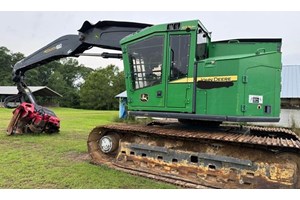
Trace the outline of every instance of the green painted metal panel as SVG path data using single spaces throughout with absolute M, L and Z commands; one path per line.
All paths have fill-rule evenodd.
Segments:
M 239 99 L 237 97 L 240 78 L 237 66 L 238 66 L 238 59 L 228 60 L 223 60 L 219 59 L 221 60 L 216 60 L 213 64 L 204 60 L 198 65 L 198 73 L 196 77 L 209 78 L 213 80 L 197 84 L 197 90 L 200 90 L 202 92 L 197 92 L 196 105 L 197 114 L 201 114 L 204 113 L 210 115 L 236 115 L 238 108 L 238 103 Z M 237 80 L 229 82 L 215 82 L 213 79 L 217 81 L 219 77 L 223 77 L 226 76 L 236 76 Z M 207 105 L 204 107 L 202 104 L 201 100 L 205 99 Z M 202 110 L 205 107 L 206 111 Z
M 244 104 L 246 107 L 245 115 L 250 116 L 269 116 L 274 117 L 279 116 L 280 109 L 280 105 L 278 99 L 280 99 L 280 82 L 281 66 L 278 64 L 281 62 L 280 57 L 280 53 L 272 53 L 274 54 L 260 55 L 255 58 L 251 58 L 243 60 L 240 64 L 246 66 L 248 63 L 248 67 L 244 69 L 244 73 L 248 78 L 247 83 L 244 84 L 245 90 Z M 269 111 L 265 110 L 268 108 L 265 106 L 269 106 Z
M 209 48 L 210 56 L 211 57 L 238 55 L 249 54 L 263 53 L 275 51 L 280 51 L 281 46 L 281 42 L 277 42 L 275 38 L 274 41 L 273 40 L 263 39 L 247 39 L 249 40 L 243 39 L 235 39 L 237 40 L 232 40 L 217 42 L 212 42 Z
M 263 116 L 278 117 L 280 104 L 278 99 L 280 99 L 280 82 L 281 58 L 280 53 L 272 52 L 274 53 L 269 53 L 256 55 L 256 54 L 234 58 L 232 55 L 230 60 L 223 56 L 222 59 L 214 59 L 214 64 L 205 60 L 199 63 L 198 68 L 198 77 L 212 77 L 217 78 L 221 76 L 229 77 L 236 76 L 237 80 L 235 81 L 231 81 L 229 85 L 224 82 L 207 89 L 202 89 L 198 87 L 199 92 L 197 92 L 197 114 L 240 116 Z M 262 102 L 254 103 L 256 102 L 249 103 L 249 97 L 258 98 L 263 98 Z M 265 112 L 266 106 L 271 106 L 271 112 L 267 113 Z M 201 105 L 204 98 L 206 101 L 206 106 Z M 215 84 L 219 82 L 211 82 Z

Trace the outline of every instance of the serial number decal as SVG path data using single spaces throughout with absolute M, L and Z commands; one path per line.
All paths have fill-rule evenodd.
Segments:
M 249 95 L 249 103 L 254 104 L 263 104 L 263 96 L 259 95 Z
M 62 44 L 59 44 L 55 46 L 47 49 L 42 52 L 47 53 L 54 51 L 54 50 L 58 50 L 58 49 L 62 48 Z

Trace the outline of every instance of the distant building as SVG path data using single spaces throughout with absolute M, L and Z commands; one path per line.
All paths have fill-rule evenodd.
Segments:
M 58 106 L 56 102 L 54 100 L 55 98 L 62 97 L 62 95 L 46 86 L 28 86 L 31 91 L 35 97 L 48 97 L 49 99 L 46 104 L 52 106 Z M 0 86 L 0 106 L 3 106 L 4 99 L 8 96 L 10 96 L 18 94 L 18 91 L 16 86 Z
M 119 118 L 121 119 L 125 119 L 127 116 L 127 91 L 125 91 L 115 96 L 115 98 L 118 98 L 119 100 Z
M 282 108 L 291 109 L 300 109 L 300 65 L 284 65 L 282 69 L 282 78 L 281 99 L 281 106 Z
M 277 123 L 255 123 L 253 124 L 260 125 L 266 125 L 282 127 L 295 128 L 300 128 L 300 65 L 285 65 L 282 67 L 281 80 L 281 104 L 280 121 Z

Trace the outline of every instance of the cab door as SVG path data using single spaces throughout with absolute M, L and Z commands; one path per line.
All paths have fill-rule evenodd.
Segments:
M 191 46 L 191 33 L 182 33 L 168 33 L 168 47 L 169 47 L 167 63 L 167 72 L 168 76 L 166 86 L 167 99 L 166 100 L 166 107 L 171 111 L 188 112 L 192 112 L 193 79 L 193 58 L 189 55 L 195 55 L 195 50 Z
M 146 110 L 158 110 L 160 108 L 165 106 L 165 67 L 166 63 L 165 52 L 165 42 L 166 34 L 154 34 L 154 35 L 135 41 L 128 45 L 127 50 L 129 61 L 129 69 L 130 73 L 128 75 L 129 81 L 127 86 L 128 90 L 128 102 L 131 109 Z

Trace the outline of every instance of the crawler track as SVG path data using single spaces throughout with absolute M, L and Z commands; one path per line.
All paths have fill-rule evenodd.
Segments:
M 298 136 L 290 130 L 279 128 L 271 128 L 250 126 L 241 128 L 237 126 L 229 125 L 222 126 L 217 129 L 201 129 L 193 127 L 181 125 L 177 123 L 152 123 L 152 126 L 119 124 L 97 127 L 90 133 L 88 141 L 88 149 L 94 163 L 99 164 L 104 164 L 133 174 L 171 183 L 184 187 L 195 188 L 299 188 L 300 144 L 300 140 Z M 102 136 L 111 133 L 117 133 L 121 138 L 118 149 L 114 152 L 110 154 L 106 154 L 102 153 L 99 147 L 99 141 Z

